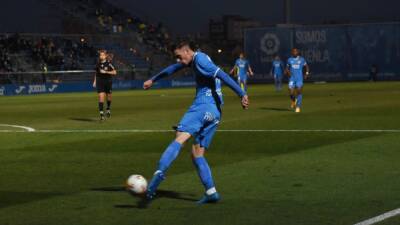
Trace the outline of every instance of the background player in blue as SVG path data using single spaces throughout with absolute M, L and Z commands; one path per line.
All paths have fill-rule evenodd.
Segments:
M 301 111 L 302 101 L 303 95 L 302 97 L 303 85 L 303 76 L 306 80 L 309 74 L 309 68 L 304 58 L 300 56 L 299 50 L 295 48 L 293 48 L 291 52 L 292 56 L 288 59 L 287 63 L 286 74 L 290 77 L 289 80 L 289 88 L 291 103 L 291 108 L 295 108 L 295 112 L 299 113 Z M 306 72 L 304 77 L 303 73 L 303 68 L 305 68 Z
M 240 53 L 239 58 L 240 59 L 237 59 L 233 68 L 230 73 L 231 74 L 236 74 L 238 79 L 238 82 L 243 91 L 247 91 L 247 83 L 248 75 L 251 76 L 254 74 L 248 60 L 246 59 L 245 58 L 244 53 Z
M 152 78 L 144 83 L 144 89 L 149 89 L 157 81 L 162 78 L 170 75 L 177 71 L 186 67 L 191 67 L 194 73 L 196 82 L 196 96 L 192 105 L 183 117 L 178 125 L 175 139 L 167 148 L 162 155 L 155 173 L 149 184 L 146 195 L 149 200 L 154 199 L 156 190 L 159 185 L 165 178 L 165 174 L 172 163 L 177 157 L 181 149 L 182 145 L 192 137 L 195 139 L 192 148 L 192 159 L 201 180 L 205 188 L 205 195 L 197 202 L 200 204 L 220 201 L 220 197 L 215 187 L 210 168 L 204 156 L 205 150 L 209 148 L 211 142 L 221 118 L 221 108 L 223 101 L 221 87 L 221 80 L 241 97 L 242 108 L 247 109 L 249 104 L 247 95 L 228 75 L 215 65 L 207 55 L 199 51 L 195 52 L 187 43 L 183 42 L 177 46 L 174 52 L 179 62 L 168 67 Z
M 272 63 L 271 75 L 274 77 L 276 91 L 281 91 L 282 89 L 282 82 L 284 71 L 284 64 L 282 60 L 281 60 L 279 56 L 275 56 L 275 57 Z

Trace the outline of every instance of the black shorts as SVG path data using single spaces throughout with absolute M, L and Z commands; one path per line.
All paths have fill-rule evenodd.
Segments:
M 97 92 L 100 93 L 104 93 L 111 94 L 112 92 L 112 79 L 101 79 L 96 78 L 96 84 Z

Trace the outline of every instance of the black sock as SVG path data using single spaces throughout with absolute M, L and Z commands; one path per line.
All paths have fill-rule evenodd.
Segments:
M 98 107 L 99 107 L 99 111 L 102 112 L 103 112 L 104 104 L 103 102 L 99 102 Z
M 107 110 L 110 110 L 111 106 L 111 101 L 107 101 Z

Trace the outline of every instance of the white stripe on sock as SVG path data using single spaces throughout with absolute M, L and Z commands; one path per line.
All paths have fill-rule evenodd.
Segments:
M 215 187 L 208 189 L 206 192 L 207 195 L 211 195 L 217 192 Z

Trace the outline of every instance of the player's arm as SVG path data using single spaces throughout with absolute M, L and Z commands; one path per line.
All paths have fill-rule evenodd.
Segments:
M 285 69 L 284 70 L 285 75 L 289 77 L 291 76 L 290 71 L 289 67 L 290 69 L 290 65 L 289 62 L 288 62 Z
M 95 89 L 96 87 L 96 72 L 94 75 L 94 80 L 92 85 Z
M 249 63 L 248 67 L 248 71 L 250 76 L 253 76 L 254 74 L 254 73 L 251 66 L 250 65 Z
M 234 75 L 235 73 L 235 69 L 236 71 L 237 67 L 238 66 L 234 65 L 230 72 L 230 74 Z
M 230 76 L 220 69 L 218 67 L 218 70 L 216 72 L 216 77 L 223 81 L 226 85 L 232 89 L 241 99 L 241 103 L 243 107 L 243 108 L 247 109 L 249 105 L 249 102 L 247 94 L 243 91 L 240 87 Z
M 196 59 L 195 65 L 199 70 L 203 72 L 202 74 L 207 77 L 213 77 L 218 78 L 221 80 L 229 87 L 240 97 L 241 97 L 241 103 L 243 108 L 246 109 L 248 108 L 249 104 L 248 96 L 233 79 L 226 73 L 216 66 L 208 56 L 204 54 L 201 55 L 200 54 L 197 60 Z
M 152 87 L 153 84 L 159 80 L 169 76 L 185 67 L 184 65 L 180 63 L 176 63 L 167 67 L 159 73 L 151 78 L 145 82 L 144 83 L 143 88 L 146 90 Z
M 310 73 L 310 69 L 307 63 L 304 65 L 305 69 L 305 77 L 303 78 L 307 79 L 309 77 Z
M 114 76 L 118 75 L 117 74 L 117 72 L 115 68 L 112 64 L 110 64 L 110 68 L 111 68 L 109 72 L 108 70 L 108 74 Z
M 108 71 L 104 70 L 100 70 L 100 73 L 105 74 L 111 75 L 112 76 L 116 76 L 117 74 L 117 72 L 113 65 L 110 64 L 110 70 Z

